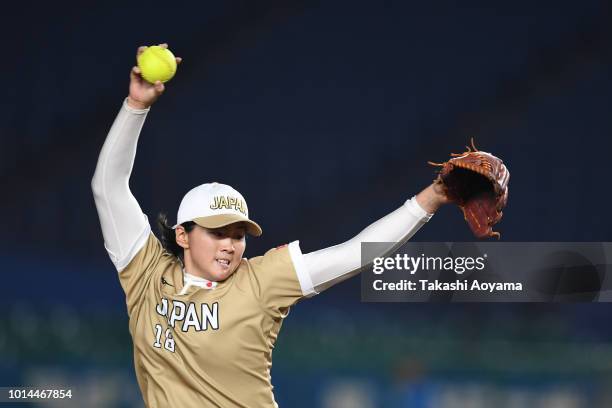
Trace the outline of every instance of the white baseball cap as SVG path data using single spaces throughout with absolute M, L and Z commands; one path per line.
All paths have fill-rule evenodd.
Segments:
M 181 224 L 188 221 L 192 221 L 201 226 L 207 228 L 217 228 L 238 222 L 244 222 L 248 233 L 254 236 L 259 236 L 263 233 L 261 227 L 256 223 L 250 220 L 248 216 L 248 208 L 242 195 L 236 190 L 228 185 L 214 182 L 200 185 L 189 191 L 183 198 L 178 209 L 177 220 L 177 224 L 172 227 L 174 229 Z

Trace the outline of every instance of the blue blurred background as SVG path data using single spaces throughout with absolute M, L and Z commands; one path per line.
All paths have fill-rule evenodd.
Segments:
M 112 265 L 105 252 L 90 187 L 99 150 L 125 96 L 137 46 L 165 42 L 184 60 L 160 101 L 152 108 L 141 137 L 130 187 L 151 220 L 162 210 L 173 219 L 183 194 L 197 184 L 216 180 L 233 185 L 247 197 L 251 214 L 264 227 L 264 236 L 248 241 L 247 256 L 256 256 L 270 248 L 299 238 L 304 253 L 345 241 L 432 182 L 435 170 L 425 162 L 444 160 L 449 152 L 461 152 L 472 135 L 478 147 L 503 157 L 511 172 L 509 204 L 498 229 L 505 241 L 611 241 L 612 221 L 607 211 L 612 193 L 609 185 L 612 120 L 612 9 L 606 1 L 509 2 L 463 1 L 405 2 L 263 1 L 107 3 L 100 5 L 48 2 L 44 4 L 14 3 L 3 10 L 2 105 L 0 112 L 0 178 L 3 189 L 0 249 L 3 295 L 0 299 L 0 386 L 62 384 L 87 399 L 86 407 L 142 407 L 135 380 L 124 298 Z M 612 306 L 601 304 L 361 304 L 358 277 L 297 305 L 285 322 L 274 353 L 273 382 L 280 407 L 584 408 L 612 406 Z M 423 241 L 468 241 L 474 239 L 457 208 L 443 208 L 413 239 Z

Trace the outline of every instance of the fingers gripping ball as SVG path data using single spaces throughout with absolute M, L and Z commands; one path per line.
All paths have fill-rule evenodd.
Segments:
M 175 57 L 171 51 L 166 48 L 158 46 L 149 47 L 137 57 L 138 67 L 140 68 L 142 77 L 147 81 L 154 84 L 157 81 L 166 82 L 172 78 L 176 73 L 177 65 Z

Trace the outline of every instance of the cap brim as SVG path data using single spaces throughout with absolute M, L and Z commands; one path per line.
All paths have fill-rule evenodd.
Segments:
M 192 221 L 205 228 L 220 228 L 235 223 L 240 222 L 244 223 L 249 234 L 257 237 L 262 235 L 262 229 L 258 224 L 242 216 L 231 214 L 220 214 L 211 216 L 195 218 Z

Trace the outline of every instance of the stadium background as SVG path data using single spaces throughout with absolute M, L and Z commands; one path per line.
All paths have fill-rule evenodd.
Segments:
M 246 195 L 252 215 L 265 228 L 263 238 L 248 240 L 247 256 L 255 256 L 270 248 L 299 238 L 304 253 L 342 242 L 419 191 L 434 178 L 427 160 L 442 161 L 450 151 L 460 152 L 472 135 L 480 148 L 503 156 L 512 173 L 509 205 L 499 229 L 506 241 L 610 241 L 609 189 L 612 85 L 611 8 L 605 1 L 510 2 L 326 2 L 304 1 L 237 1 L 186 3 L 105 3 L 99 7 L 64 3 L 14 3 L 4 11 L 0 147 L 1 212 L 0 385 L 38 386 L 50 382 L 64 384 L 86 398 L 88 407 L 140 407 L 141 400 L 134 378 L 124 299 L 114 270 L 105 253 L 90 186 L 99 150 L 126 93 L 136 46 L 166 41 L 185 62 L 149 115 L 142 134 L 130 187 L 151 220 L 161 210 L 173 217 L 183 194 L 196 184 L 215 180 L 233 185 Z M 365 304 L 360 302 L 357 277 L 295 307 L 285 323 L 274 353 L 273 382 L 280 407 L 517 407 L 612 407 L 612 329 L 608 304 Z M 473 239 L 457 208 L 443 208 L 414 238 L 423 241 L 460 241 Z

